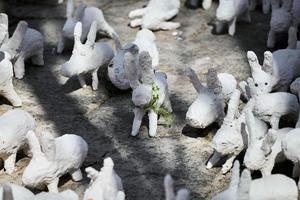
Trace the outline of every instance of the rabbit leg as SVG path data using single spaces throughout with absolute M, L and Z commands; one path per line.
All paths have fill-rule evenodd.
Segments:
M 235 33 L 236 29 L 236 25 L 237 17 L 236 17 L 231 21 L 229 23 L 229 27 L 228 31 L 229 35 L 233 36 Z
M 222 157 L 221 154 L 216 151 L 215 150 L 212 156 L 209 160 L 206 166 L 206 169 L 211 169 L 221 158 Z
M 47 185 L 47 187 L 49 192 L 58 193 L 58 188 L 59 178 L 55 178 L 52 182 Z
M 18 79 L 22 79 L 24 77 L 25 73 L 25 66 L 24 59 L 25 59 L 23 55 L 20 55 L 16 61 L 14 65 L 14 73 L 16 78 Z
M 223 164 L 222 169 L 222 173 L 225 174 L 231 169 L 233 165 L 233 161 L 235 160 L 236 156 L 235 154 L 230 154 L 232 155 L 229 155 L 225 163 Z
M 178 11 L 178 9 L 174 9 L 174 10 L 169 11 L 166 13 L 165 14 L 162 18 L 162 21 L 166 21 L 171 19 L 172 18 L 177 15 Z
M 34 65 L 43 66 L 44 64 L 43 52 L 43 48 L 42 48 L 35 54 L 37 55 L 35 55 L 31 58 L 32 62 Z
M 96 69 L 96 70 L 92 72 L 92 89 L 94 90 L 98 90 L 98 86 L 99 82 L 98 75 L 97 73 L 99 68 Z
M 81 181 L 83 177 L 82 174 L 81 170 L 79 169 L 77 170 L 71 174 L 72 180 L 76 182 Z
M 16 157 L 16 153 L 14 153 L 12 154 L 4 160 L 4 167 L 6 171 L 8 174 L 12 174 L 14 172 L 15 168 Z
M 161 22 L 159 25 L 160 29 L 165 30 L 171 30 L 179 28 L 181 24 L 176 22 Z
M 207 10 L 211 7 L 212 1 L 213 0 L 203 0 L 202 5 L 202 7 L 206 10 Z
M 294 163 L 293 171 L 292 176 L 294 178 L 300 177 L 299 176 L 300 172 L 300 168 L 299 163 Z
M 271 13 L 270 12 L 271 4 L 270 0 L 262 0 L 263 12 L 265 14 Z
M 65 45 L 66 40 L 62 35 L 61 33 L 61 35 L 58 42 L 57 47 L 57 53 L 60 54 L 63 52 Z
M 134 28 L 142 25 L 142 19 L 134 19 L 136 20 L 132 20 L 130 23 L 130 27 Z
M 131 18 L 142 17 L 147 11 L 147 6 L 146 8 L 138 9 L 134 10 L 129 13 L 129 18 Z
M 157 126 L 158 114 L 152 110 L 150 110 L 148 114 L 149 120 L 149 133 L 150 137 L 155 137 L 157 129 Z
M 272 129 L 277 130 L 279 129 L 279 126 L 280 116 L 274 115 L 272 115 L 270 119 L 270 124 L 272 128 Z
M 82 88 L 86 88 L 87 87 L 84 74 L 79 74 L 78 77 L 78 79 Z
M 12 80 L 9 80 L 9 84 L 8 82 L 7 84 L 3 89 L 2 94 L 7 100 L 11 102 L 11 104 L 15 107 L 21 107 L 22 105 L 22 101 L 18 95 L 15 91 L 12 83 Z
M 131 135 L 134 136 L 136 136 L 138 134 L 142 121 L 144 114 L 145 116 L 145 112 L 144 110 L 139 108 L 135 108 L 134 111 L 134 120 L 133 122 Z
M 267 46 L 269 48 L 274 48 L 275 44 L 276 37 L 276 33 L 272 30 L 270 30 L 268 35 Z

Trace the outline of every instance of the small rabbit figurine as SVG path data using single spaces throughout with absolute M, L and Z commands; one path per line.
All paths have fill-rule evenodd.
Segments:
M 130 21 L 130 26 L 134 28 L 140 26 L 144 29 L 155 30 L 170 30 L 179 28 L 181 23 L 171 22 L 168 21 L 178 14 L 180 6 L 180 1 L 178 0 L 150 0 L 147 6 L 144 8 L 134 10 L 129 13 L 129 18 L 134 20 Z
M 13 78 L 13 66 L 10 60 L 10 55 L 7 53 L 0 51 L 0 95 L 5 97 L 14 107 L 18 107 L 22 106 L 22 101 L 16 92 L 14 88 L 12 80 Z
M 270 23 L 270 30 L 268 35 L 267 46 L 269 48 L 273 48 L 275 47 L 276 39 L 276 34 L 283 32 L 288 32 L 288 30 L 292 24 L 292 11 L 291 13 L 292 7 L 292 0 L 283 0 L 282 2 L 279 0 L 271 0 L 272 8 L 272 13 Z
M 0 116 L 0 157 L 4 162 L 4 168 L 8 174 L 12 174 L 15 169 L 16 157 L 19 150 L 25 147 L 27 143 L 26 140 L 26 136 L 27 132 L 35 129 L 36 125 L 35 121 L 31 115 L 27 112 L 23 110 L 19 109 L 14 109 L 7 112 Z
M 170 118 L 171 112 L 172 114 L 172 109 L 169 97 L 166 73 L 160 72 L 154 73 L 152 67 L 151 58 L 148 52 L 143 51 L 139 54 L 139 50 L 136 44 L 129 44 L 124 47 L 128 51 L 125 55 L 125 67 L 127 76 L 130 82 L 130 85 L 133 90 L 132 95 L 132 101 L 135 107 L 134 110 L 134 120 L 131 135 L 136 136 L 139 132 L 142 120 L 145 114 L 148 112 L 149 120 L 149 135 L 153 138 L 156 134 L 157 126 L 158 114 L 162 114 L 162 117 Z
M 98 22 L 94 21 L 91 26 L 90 31 L 87 37 L 87 40 L 85 44 L 81 43 L 80 39 L 82 34 L 82 26 L 81 21 L 77 23 L 74 30 L 74 47 L 72 55 L 68 61 L 62 65 L 61 70 L 61 74 L 66 77 L 70 77 L 77 76 L 79 80 L 81 87 L 86 88 L 85 74 L 90 73 L 92 74 L 92 89 L 97 91 L 98 87 L 98 76 L 97 72 L 100 67 L 108 65 L 113 57 L 114 53 L 111 47 L 107 43 L 99 42 L 95 43 L 97 27 L 97 23 Z
M 30 162 L 23 172 L 22 181 L 24 185 L 32 187 L 39 187 L 42 185 L 46 185 L 50 193 L 51 192 L 58 192 L 58 186 L 59 178 L 65 174 L 70 173 L 74 181 L 80 181 L 82 178 L 82 174 L 80 168 L 87 155 L 88 150 L 88 146 L 86 142 L 79 136 L 71 134 L 66 134 L 60 137 L 54 138 L 49 132 L 44 132 L 41 136 L 41 146 L 37 137 L 33 131 L 29 131 L 27 134 L 27 138 L 29 145 L 31 151 L 33 155 Z
M 254 11 L 256 8 L 256 7 L 259 3 L 262 4 L 263 12 L 264 14 L 268 14 L 270 12 L 271 8 L 271 0 L 250 0 L 250 11 Z
M 118 195 L 120 195 L 119 192 L 123 192 L 123 186 L 121 178 L 117 175 L 113 168 L 114 166 L 113 160 L 109 157 L 105 158 L 103 162 L 103 166 L 100 171 L 98 171 L 91 167 L 86 168 L 87 175 L 91 180 L 89 185 L 85 192 L 83 200 L 95 199 L 100 200 L 117 200 Z
M 125 90 L 130 88 L 129 80 L 126 76 L 126 74 L 124 66 L 124 62 L 125 50 L 117 36 L 114 36 L 114 40 L 116 48 L 116 53 L 115 55 L 108 66 L 108 74 L 109 78 L 114 85 L 118 88 L 122 90 Z M 152 59 L 152 67 L 154 68 L 158 65 L 159 61 L 159 55 L 155 42 L 156 37 L 155 36 L 153 32 L 147 29 L 143 29 L 138 32 L 137 33 L 135 39 L 133 43 L 137 45 L 139 49 L 139 53 L 143 51 L 147 51 L 150 55 Z
M 165 197 L 166 200 L 189 200 L 190 198 L 189 199 L 190 192 L 186 189 L 180 189 L 175 196 L 174 188 L 173 184 L 174 182 L 171 176 L 172 175 L 167 174 L 164 179 Z
M 247 22 L 251 22 L 251 19 L 249 11 L 249 1 L 247 0 L 220 0 L 219 6 L 218 7 L 216 11 L 216 17 L 219 21 L 223 21 L 227 23 L 228 23 L 229 28 L 228 30 L 228 34 L 232 36 L 235 34 L 236 28 L 236 22 L 239 17 L 244 17 Z
M 252 181 L 251 175 L 249 170 L 245 169 L 240 176 L 240 165 L 238 161 L 235 161 L 232 175 L 230 184 L 228 188 L 222 192 L 213 197 L 212 200 L 284 200 L 282 199 L 289 200 L 298 200 L 298 189 L 294 180 L 284 175 L 278 174 L 265 177 L 253 180 Z
M 73 38 L 73 34 L 75 27 L 78 22 L 81 22 L 83 27 L 82 28 L 82 33 L 80 37 L 81 42 L 84 42 L 86 40 L 88 33 L 94 20 L 95 21 L 97 22 L 97 28 L 96 32 L 104 33 L 112 38 L 114 36 L 112 35 L 117 35 L 113 28 L 107 23 L 105 19 L 101 10 L 95 7 L 87 7 L 87 4 L 86 6 L 82 0 L 74 13 L 74 0 L 68 0 L 67 5 L 66 11 L 66 15 L 67 19 L 63 27 L 61 35 L 59 41 L 57 45 L 57 53 L 62 53 L 64 49 L 66 40 L 72 40 Z

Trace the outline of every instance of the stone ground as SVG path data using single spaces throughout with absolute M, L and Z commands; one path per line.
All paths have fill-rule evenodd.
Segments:
M 58 135 L 67 134 L 78 134 L 86 140 L 89 146 L 89 154 L 82 168 L 92 166 L 99 170 L 104 157 L 111 156 L 115 162 L 115 169 L 123 181 L 127 198 L 131 200 L 150 199 L 164 199 L 163 178 L 166 173 L 171 173 L 175 180 L 176 188 L 185 187 L 191 191 L 191 199 L 209 199 L 215 194 L 226 187 L 232 173 L 222 175 L 219 168 L 206 170 L 205 165 L 212 152 L 210 142 L 217 127 L 213 126 L 203 130 L 193 130 L 185 125 L 185 114 L 190 104 L 196 96 L 196 92 L 187 78 L 182 75 L 182 70 L 187 67 L 193 67 L 203 81 L 209 67 L 215 67 L 220 72 L 230 72 L 239 80 L 245 79 L 249 73 L 246 55 L 246 50 L 253 50 L 261 57 L 266 49 L 265 45 L 267 39 L 269 15 L 263 15 L 260 8 L 252 13 L 252 24 L 242 23 L 237 24 L 237 34 L 233 37 L 226 34 L 218 35 L 212 34 L 214 18 L 217 2 L 214 2 L 213 8 L 208 11 L 201 9 L 191 10 L 182 6 L 180 12 L 174 21 L 179 21 L 183 25 L 175 32 L 182 32 L 179 38 L 172 35 L 172 31 L 165 31 L 155 32 L 160 55 L 160 64 L 158 69 L 167 72 L 172 104 L 176 121 L 170 127 L 162 123 L 158 126 L 157 137 L 153 138 L 148 137 L 146 123 L 143 123 L 140 134 L 136 137 L 130 137 L 133 114 L 130 108 L 130 91 L 120 91 L 113 87 L 106 77 L 106 69 L 100 69 L 100 85 L 98 91 L 92 91 L 90 87 L 81 90 L 77 79 L 67 80 L 59 74 L 60 65 L 70 57 L 71 47 L 61 55 L 54 54 L 58 36 L 65 19 L 65 5 L 54 6 L 20 2 L 7 5 L 2 8 L 9 12 L 10 24 L 13 30 L 18 20 L 26 20 L 30 26 L 42 32 L 45 38 L 45 67 L 32 66 L 29 62 L 26 66 L 26 77 L 22 80 L 14 80 L 15 87 L 24 102 L 23 108 L 34 116 L 38 124 L 37 133 L 46 130 Z M 132 29 L 127 26 L 129 20 L 127 16 L 129 11 L 147 4 L 147 0 L 88 0 L 89 4 L 101 8 L 107 20 L 119 34 L 123 43 L 133 40 L 138 29 Z M 29 162 L 29 158 L 20 156 L 17 165 L 17 172 L 12 176 L 5 175 L 2 170 L 0 177 L 0 182 L 9 181 L 19 183 L 25 166 Z M 73 183 L 67 175 L 60 180 L 60 190 L 72 189 L 82 196 L 83 192 L 89 181 L 86 177 L 82 182 Z M 12 108 L 5 100 L 1 99 L 0 114 Z M 101 39 L 107 41 L 112 45 L 112 41 L 108 39 Z

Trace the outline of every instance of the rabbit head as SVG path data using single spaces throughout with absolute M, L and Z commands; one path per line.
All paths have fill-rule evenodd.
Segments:
M 131 88 L 133 89 L 132 96 L 132 100 L 136 107 L 143 107 L 150 103 L 152 96 L 152 86 L 154 82 L 154 72 L 152 68 L 152 60 L 148 52 L 143 51 L 139 54 L 137 45 L 130 43 L 124 47 L 128 53 L 125 54 L 124 65 L 126 70 L 126 74 L 129 80 Z
M 281 32 L 286 31 L 288 30 L 292 23 L 292 16 L 291 12 L 292 6 L 292 0 L 284 0 L 282 1 L 282 5 L 280 7 L 280 0 L 271 0 L 272 8 L 272 12 L 270 24 L 271 29 L 277 32 Z
M 211 199 L 213 200 L 237 200 L 237 198 L 236 196 L 239 185 L 240 177 L 240 165 L 239 161 L 235 161 L 234 164 L 232 171 L 232 174 L 230 183 L 229 188 L 218 194 Z
M 239 90 L 236 89 L 234 93 L 232 95 L 229 101 L 227 114 L 222 125 L 213 138 L 212 145 L 213 148 L 218 152 L 223 155 L 240 152 L 243 148 L 244 147 L 244 143 L 243 138 L 241 132 L 241 124 L 239 120 L 237 118 L 238 109 L 240 97 L 241 94 Z
M 86 72 L 87 69 L 91 69 L 95 61 L 93 52 L 94 52 L 96 35 L 97 29 L 97 22 L 93 21 L 89 32 L 85 44 L 82 44 L 80 39 L 82 32 L 82 26 L 81 22 L 77 22 L 77 23 L 74 30 L 74 46 L 73 50 L 72 55 L 68 61 L 62 65 L 61 72 L 63 76 L 67 77 L 71 77 Z
M 174 188 L 173 184 L 174 182 L 171 176 L 172 175 L 167 174 L 164 179 L 165 197 L 166 200 L 188 200 L 190 192 L 186 189 L 180 189 L 177 193 L 177 195 L 175 195 Z
M 82 0 L 74 13 L 74 0 L 68 0 L 66 10 L 66 15 L 67 19 L 63 27 L 62 32 L 63 36 L 67 37 L 68 38 L 73 38 L 73 36 L 74 28 L 77 22 L 81 21 L 82 17 L 83 17 L 86 6 L 83 2 Z
M 56 165 L 54 160 L 55 154 L 55 145 L 54 138 L 48 133 L 43 133 L 41 139 L 41 144 L 46 144 L 41 147 L 40 143 L 37 137 L 33 131 L 29 131 L 26 136 L 30 149 L 32 153 L 32 158 L 30 162 L 23 172 L 22 180 L 23 184 L 24 184 L 30 187 L 40 187 L 42 183 L 46 183 L 51 182 L 55 177 L 56 169 Z
M 254 86 L 253 91 L 252 89 L 253 94 L 250 95 L 258 95 L 265 94 L 271 92 L 274 85 L 274 77 L 272 76 L 273 70 L 273 56 L 271 52 L 267 51 L 264 54 L 264 61 L 263 66 L 260 65 L 257 57 L 255 53 L 251 51 L 248 51 L 247 54 L 248 61 L 251 69 L 252 78 Z M 249 81 L 248 84 L 250 84 Z
M 7 40 L 9 36 L 8 29 L 8 16 L 4 13 L 0 13 L 0 46 Z
M 235 0 L 220 0 L 219 3 L 219 5 L 216 11 L 216 16 L 218 20 L 223 21 L 232 21 L 236 14 L 235 9 L 236 9 Z
M 271 129 L 266 135 L 266 133 L 262 134 L 260 130 L 259 125 L 256 121 L 255 117 L 254 117 L 251 109 L 247 109 L 245 115 L 246 122 L 248 133 L 249 140 L 248 141 L 248 147 L 244 158 L 244 162 L 247 168 L 253 170 L 258 170 L 263 168 L 267 160 L 267 158 L 270 154 L 271 152 L 271 148 L 275 142 L 276 140 L 275 135 Z

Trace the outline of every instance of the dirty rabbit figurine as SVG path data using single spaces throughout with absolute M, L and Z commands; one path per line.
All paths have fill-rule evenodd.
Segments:
M 0 139 L 1 143 L 0 146 L 0 157 L 4 162 L 4 168 L 8 174 L 12 174 L 15 168 L 16 158 L 18 151 L 25 147 L 27 143 L 26 139 L 26 135 L 28 131 L 35 130 L 36 126 L 35 120 L 33 118 L 29 113 L 23 110 L 19 109 L 13 109 L 15 110 L 10 110 L 6 112 L 0 116 Z
M 58 188 L 59 178 L 65 174 L 70 173 L 74 181 L 78 181 L 82 180 L 82 174 L 80 168 L 87 155 L 88 150 L 88 146 L 86 142 L 79 136 L 71 134 L 66 134 L 62 136 L 55 138 L 48 132 L 44 132 L 42 133 L 39 141 L 36 135 L 32 130 L 27 133 L 27 140 L 29 144 L 30 149 L 32 153 L 32 158 L 28 165 L 23 172 L 22 181 L 24 185 L 32 187 L 39 187 L 42 185 L 46 185 L 49 192 L 58 192 Z
M 91 26 L 90 32 L 87 37 L 87 41 L 83 44 L 80 39 L 82 34 L 82 26 L 81 21 L 77 23 L 74 30 L 74 46 L 72 54 L 70 58 L 67 62 L 62 65 L 61 70 L 61 74 L 66 77 L 71 78 L 69 77 L 77 76 L 79 80 L 80 84 L 82 88 L 86 88 L 85 74 L 92 73 L 92 89 L 97 91 L 98 87 L 98 76 L 97 72 L 100 67 L 108 65 L 113 57 L 114 53 L 111 47 L 107 43 L 101 42 L 95 42 L 96 36 L 97 27 L 97 23 L 98 22 L 94 21 Z
M 63 27 L 57 46 L 57 53 L 62 53 L 64 49 L 66 40 L 73 40 L 73 35 L 75 27 L 78 22 L 82 22 L 82 33 L 80 37 L 81 42 L 84 42 L 86 40 L 88 33 L 94 20 L 97 22 L 97 28 L 96 32 L 103 33 L 107 35 L 112 38 L 114 34 L 115 35 L 117 36 L 117 34 L 111 26 L 107 23 L 101 10 L 95 7 L 87 7 L 83 1 L 81 0 L 80 4 L 79 5 L 74 12 L 74 0 L 68 0 L 67 5 L 66 11 L 66 15 L 67 19 Z
M 186 189 L 185 188 L 181 189 L 175 195 L 174 188 L 174 182 L 171 176 L 172 175 L 167 174 L 164 179 L 165 197 L 166 200 L 187 200 L 191 199 L 189 197 L 190 192 Z
M 235 35 L 236 29 L 236 25 L 237 19 L 243 17 L 247 22 L 251 22 L 251 19 L 249 11 L 249 4 L 248 0 L 220 0 L 219 5 L 216 11 L 216 17 L 219 21 L 228 23 L 229 28 L 228 29 L 228 34 L 232 36 Z M 220 30 L 216 31 L 220 33 Z
M 100 200 L 117 200 L 118 195 L 120 195 L 119 192 L 123 192 L 123 186 L 121 178 L 120 178 L 114 170 L 114 164 L 113 160 L 109 157 L 105 158 L 103 162 L 103 166 L 99 172 L 95 169 L 91 167 L 86 168 L 85 170 L 87 174 L 87 175 L 91 180 L 89 185 L 85 192 L 83 200 L 95 199 Z
M 130 82 L 130 85 L 133 90 L 132 95 L 132 101 L 135 107 L 134 110 L 134 118 L 131 135 L 136 136 L 139 132 L 142 120 L 145 114 L 148 112 L 149 122 L 149 136 L 153 138 L 156 134 L 158 115 L 159 114 L 167 119 L 171 118 L 172 109 L 169 97 L 167 81 L 167 77 L 165 73 L 161 72 L 154 73 L 151 62 L 151 58 L 148 52 L 142 52 L 139 54 L 139 50 L 136 44 L 129 44 L 124 48 L 128 50 L 125 56 L 125 67 L 127 76 Z
M 245 169 L 240 176 L 240 165 L 238 161 L 235 161 L 231 178 L 230 186 L 227 189 L 213 197 L 212 200 L 284 200 L 282 199 L 289 200 L 298 200 L 298 189 L 296 184 L 294 180 L 284 175 L 278 174 L 272 175 L 265 177 L 252 180 L 251 175 L 249 170 Z
M 129 13 L 129 18 L 132 19 L 130 23 L 130 26 L 134 28 L 140 26 L 145 29 L 154 30 L 169 30 L 176 29 L 180 27 L 180 23 L 174 22 L 169 22 L 168 20 L 172 19 L 174 17 L 178 14 L 180 6 L 180 1 L 178 0 L 150 0 L 147 6 L 144 8 L 134 10 Z
M 118 37 L 114 36 L 114 40 L 116 48 L 116 53 L 115 55 L 108 66 L 108 74 L 109 78 L 114 85 L 118 88 L 122 90 L 125 90 L 130 88 L 129 80 L 126 76 L 126 74 L 124 66 L 124 61 L 125 51 L 126 51 L 122 45 Z M 153 32 L 147 29 L 143 29 L 138 32 L 137 33 L 135 38 L 136 39 L 132 42 L 137 45 L 139 49 L 139 54 L 143 51 L 147 51 L 150 55 L 152 59 L 152 67 L 154 68 L 158 65 L 159 61 L 159 55 L 155 42 L 156 38 Z
M 18 107 L 22 106 L 22 101 L 16 92 L 14 88 L 12 78 L 13 80 L 13 66 L 10 60 L 9 61 L 10 57 L 9 54 L 4 52 L 0 51 L 0 95 L 5 97 L 14 107 Z

